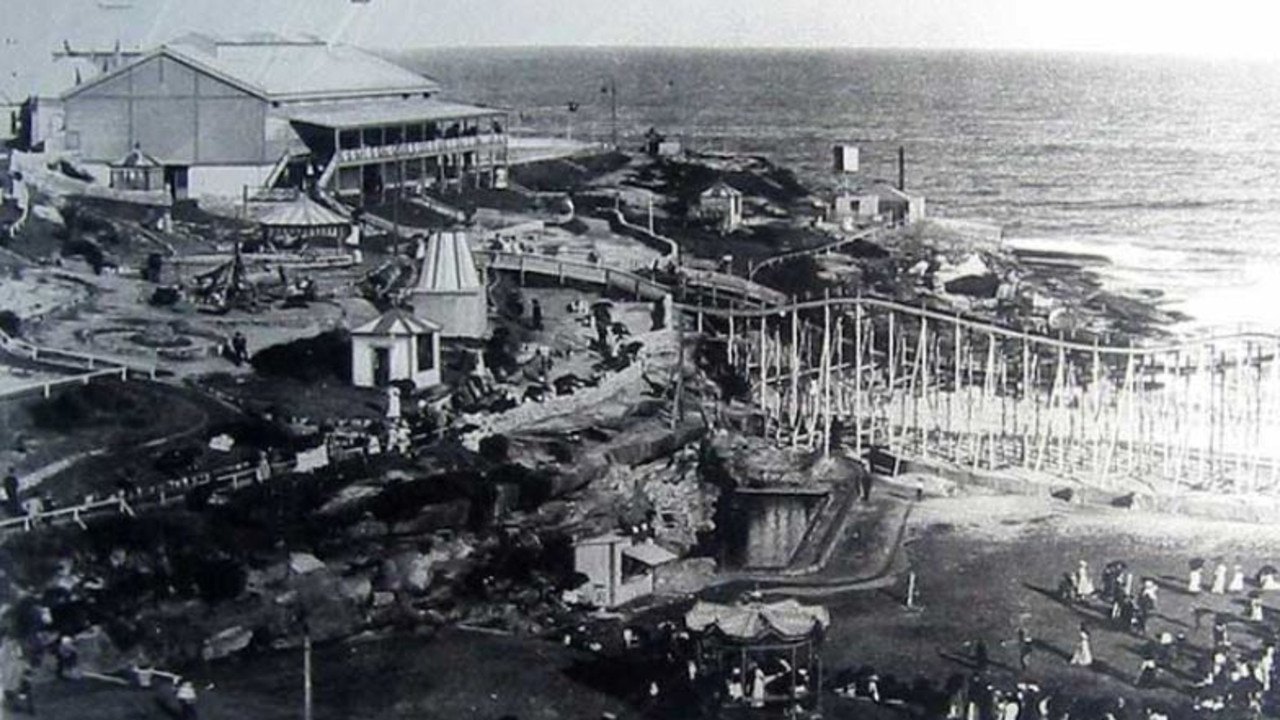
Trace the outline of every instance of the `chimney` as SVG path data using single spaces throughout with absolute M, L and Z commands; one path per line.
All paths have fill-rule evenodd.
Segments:
M 898 149 L 898 189 L 901 191 L 905 191 L 905 147 L 901 145 Z

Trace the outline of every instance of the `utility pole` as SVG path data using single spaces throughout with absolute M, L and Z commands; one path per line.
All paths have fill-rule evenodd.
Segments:
M 309 629 L 304 629 L 303 649 L 304 657 L 304 720 L 312 720 L 313 716 L 313 697 L 312 674 L 312 650 Z
M 610 96 L 611 106 L 611 142 L 613 149 L 617 150 L 619 146 L 617 105 L 617 91 L 616 78 L 611 75 L 607 77 L 607 84 L 601 87 L 601 93 L 606 93 Z

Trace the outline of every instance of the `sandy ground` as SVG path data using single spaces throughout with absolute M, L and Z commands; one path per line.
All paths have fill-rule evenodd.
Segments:
M 907 547 L 911 570 L 916 572 L 922 612 L 908 612 L 903 605 L 906 582 L 901 575 L 894 587 L 828 598 L 834 619 L 824 655 L 830 671 L 870 666 L 905 681 L 922 676 L 939 686 L 953 672 L 969 673 L 973 644 L 980 638 L 989 646 L 994 666 L 988 680 L 1002 688 L 1024 679 L 1090 697 L 1118 696 L 1182 706 L 1189 702 L 1189 666 L 1181 666 L 1182 675 L 1165 675 L 1158 690 L 1138 690 L 1132 685 L 1149 639 L 1162 632 L 1185 633 L 1191 645 L 1202 650 L 1209 644 L 1212 612 L 1229 613 L 1236 646 L 1259 647 L 1258 628 L 1241 618 L 1245 596 L 1191 596 L 1183 590 L 1191 558 L 1239 560 L 1249 576 L 1280 553 L 1280 530 L 1274 527 L 1145 514 L 1116 509 L 1073 506 L 1049 499 L 973 494 L 954 498 L 930 498 L 916 507 L 910 519 Z M 1160 585 L 1160 604 L 1146 639 L 1111 627 L 1104 604 L 1097 599 L 1083 606 L 1066 606 L 1052 595 L 1060 577 L 1082 559 L 1087 560 L 1099 585 L 1102 566 L 1115 559 L 1127 562 L 1138 580 L 1149 575 Z M 1068 665 L 1082 621 L 1092 627 L 1096 665 L 1088 670 Z M 835 717 L 891 717 L 864 703 L 833 698 L 830 710 Z M 1018 672 L 1015 636 L 1021 626 L 1038 642 L 1027 673 Z M 1274 621 L 1280 596 L 1265 599 L 1269 617 Z
M 4 273 L 4 277 L 0 279 L 0 310 L 9 310 L 24 319 L 37 317 L 54 309 L 86 298 L 90 292 L 88 287 L 56 276 L 53 272 L 42 269 L 25 269 L 19 274 Z

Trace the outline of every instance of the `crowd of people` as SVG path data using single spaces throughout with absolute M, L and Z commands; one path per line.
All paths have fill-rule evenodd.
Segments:
M 1263 593 L 1280 589 L 1275 567 L 1264 565 L 1250 579 L 1240 562 L 1231 566 L 1218 558 L 1207 572 L 1203 560 L 1192 561 L 1185 583 L 1136 575 L 1123 560 L 1106 563 L 1096 583 L 1087 560 L 1062 575 L 1055 597 L 1087 619 L 1078 626 L 1074 647 L 1064 652 L 1033 638 L 1030 629 L 1019 627 L 1015 637 L 999 643 L 1016 647 L 1017 662 L 1007 665 L 1008 675 L 995 673 L 987 641 L 977 638 L 952 659 L 965 663 L 972 672 L 952 674 L 939 688 L 923 678 L 908 685 L 867 667 L 837 676 L 834 689 L 840 696 L 918 709 L 925 717 L 971 720 L 1039 720 L 1209 717 L 1250 718 L 1273 716 L 1280 711 L 1280 686 L 1277 682 L 1276 648 L 1280 638 L 1280 627 L 1262 602 Z M 1096 672 L 1129 685 L 1136 692 L 1092 694 L 1052 688 L 1037 677 L 1045 667 L 1032 658 L 1045 649 L 1062 658 L 1068 666 Z M 1134 657 L 1115 663 L 1098 658 L 1094 642 L 1095 632 L 1121 633 L 1137 641 Z M 1161 588 L 1193 599 L 1189 618 L 1162 608 Z M 1213 619 L 1206 639 L 1194 637 L 1204 631 L 1206 618 Z

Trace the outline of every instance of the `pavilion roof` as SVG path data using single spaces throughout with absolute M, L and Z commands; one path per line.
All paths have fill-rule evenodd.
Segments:
M 731 605 L 699 601 L 685 616 L 686 627 L 696 632 L 716 631 L 728 638 L 739 641 L 756 641 L 772 638 L 789 639 L 803 639 L 818 629 L 824 629 L 830 625 L 830 616 L 826 607 L 802 605 L 793 598 L 770 603 L 754 602 Z
M 259 224 L 268 227 L 328 227 L 349 225 L 351 221 L 334 211 L 316 202 L 305 195 L 299 195 L 298 199 L 273 209 L 258 220 Z

